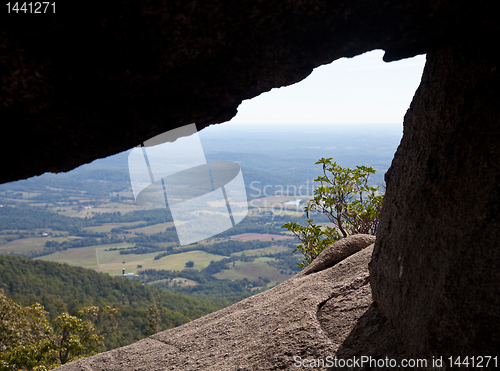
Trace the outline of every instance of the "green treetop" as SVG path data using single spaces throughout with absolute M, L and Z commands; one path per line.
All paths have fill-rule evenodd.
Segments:
M 103 345 L 102 338 L 103 334 L 114 331 L 117 327 L 113 317 L 117 310 L 106 306 L 101 312 L 96 306 L 82 308 L 75 317 L 63 312 L 54 320 L 54 329 L 50 326 L 43 306 L 37 303 L 31 306 L 23 308 L 5 296 L 0 289 L 0 371 L 32 370 L 41 371 L 53 368 L 65 363 L 87 356 L 95 354 L 99 351 L 99 347 Z
M 376 234 L 383 198 L 379 193 L 379 187 L 368 186 L 368 177 L 376 172 L 373 168 L 364 166 L 357 166 L 356 169 L 344 168 L 331 161 L 332 158 L 322 158 L 314 164 L 322 164 L 323 175 L 314 180 L 320 184 L 314 189 L 314 196 L 304 208 L 307 225 L 303 226 L 295 222 L 287 223 L 281 227 L 292 231 L 299 239 L 301 243 L 293 252 L 301 251 L 305 260 L 298 264 L 298 268 L 304 268 L 309 264 L 328 246 L 342 238 L 355 234 Z M 314 224 L 310 214 L 312 210 L 326 215 L 333 225 L 324 227 Z

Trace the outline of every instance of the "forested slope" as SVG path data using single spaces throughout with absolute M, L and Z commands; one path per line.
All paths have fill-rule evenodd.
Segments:
M 106 350 L 129 344 L 146 336 L 149 330 L 148 308 L 157 302 L 160 312 L 159 329 L 165 329 L 177 326 L 221 308 L 207 301 L 182 295 L 174 294 L 142 284 L 137 280 L 119 277 L 112 277 L 107 274 L 98 273 L 92 270 L 68 265 L 7 255 L 0 255 L 0 289 L 4 290 L 5 294 L 23 307 L 38 302 L 44 306 L 51 320 L 61 313 L 66 311 L 73 315 L 81 308 L 85 306 L 94 305 L 101 307 L 109 305 L 118 309 L 118 317 L 120 325 L 117 332 L 109 335 L 105 339 Z

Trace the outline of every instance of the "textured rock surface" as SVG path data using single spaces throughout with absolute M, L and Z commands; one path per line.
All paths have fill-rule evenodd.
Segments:
M 129 149 L 149 138 L 175 127 L 195 122 L 199 128 L 228 120 L 234 115 L 240 102 L 276 87 L 292 84 L 303 79 L 316 67 L 342 57 L 351 57 L 376 48 L 387 50 L 385 59 L 390 60 L 411 56 L 468 39 L 474 40 L 485 35 L 494 39 L 498 18 L 492 1 L 467 1 L 377 0 L 344 1 L 320 0 L 291 1 L 287 0 L 252 1 L 210 0 L 201 1 L 117 0 L 96 6 L 68 5 L 61 7 L 57 17 L 1 17 L 0 27 L 34 31 L 34 34 L 16 35 L 0 31 L 0 123 L 9 129 L 9 143 L 16 147 L 2 146 L 0 156 L 8 160 L 2 164 L 0 183 L 49 172 L 66 171 L 84 163 Z M 45 28 L 41 27 L 44 20 L 52 22 Z M 55 34 L 40 33 L 47 29 Z
M 377 369 L 378 370 L 408 370 L 408 367 L 401 367 L 401 360 L 409 358 L 403 346 L 399 337 L 390 322 L 377 311 L 372 303 L 358 320 L 355 326 L 344 341 L 341 347 L 337 350 L 336 357 L 343 360 L 365 357 L 370 357 L 374 360 L 381 360 L 390 359 L 396 361 L 396 363 L 387 367 L 373 367 L 381 365 L 367 363 L 348 369 L 361 371 Z M 327 307 L 323 310 L 331 315 L 335 312 L 335 308 L 331 309 Z M 336 323 L 331 319 L 324 316 L 324 323 Z M 347 369 L 338 366 L 330 368 L 330 370 L 343 370 Z
M 371 245 L 334 266 L 313 274 L 293 277 L 276 287 L 226 308 L 179 327 L 159 333 L 129 346 L 87 358 L 62 366 L 57 370 L 177 370 L 261 370 L 294 369 L 294 356 L 304 358 L 323 358 L 334 355 L 372 303 L 368 280 L 368 265 L 373 249 Z M 349 317 L 343 316 L 346 312 L 351 313 Z
M 306 275 L 320 271 L 330 267 L 336 264 L 349 256 L 374 243 L 375 243 L 375 236 L 362 234 L 358 234 L 345 239 L 343 239 L 332 245 L 324 249 L 311 264 L 298 273 L 298 275 Z
M 370 271 L 374 299 L 381 313 L 387 317 L 401 335 L 404 344 L 412 356 L 439 355 L 488 355 L 499 354 L 500 348 L 500 165 L 500 61 L 497 47 L 490 51 L 483 44 L 468 47 L 452 48 L 435 53 L 429 53 L 421 84 L 405 117 L 403 138 L 386 178 L 387 190 Z

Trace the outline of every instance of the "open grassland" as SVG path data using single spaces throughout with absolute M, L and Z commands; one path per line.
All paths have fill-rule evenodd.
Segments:
M 16 197 L 11 199 L 19 201 L 18 195 L 21 194 L 23 199 L 27 199 L 35 197 L 41 194 L 40 192 L 34 192 L 36 191 L 31 192 L 23 191 L 2 191 L 1 193 L 0 191 L 0 196 L 6 197 L 7 198 L 10 196 L 15 194 L 17 196 Z
M 37 202 L 31 203 L 30 201 L 29 206 L 36 207 L 47 207 L 45 206 L 49 204 L 46 202 Z
M 98 270 L 97 264 L 96 253 L 96 246 L 86 246 L 88 247 L 77 248 L 73 248 L 47 255 L 36 258 L 40 260 L 51 261 L 63 264 L 65 263 L 69 265 L 78 266 L 91 269 Z
M 281 274 L 278 269 L 267 264 L 268 261 L 274 261 L 274 258 L 260 257 L 251 262 L 247 262 L 237 261 L 233 263 L 228 264 L 229 269 L 225 269 L 221 272 L 214 275 L 217 279 L 241 280 L 245 278 L 251 281 L 258 281 L 260 277 L 267 278 L 271 281 L 268 285 L 273 285 L 278 282 L 282 282 L 290 278 L 291 275 Z
M 124 202 L 108 202 L 110 203 L 101 204 L 100 206 L 93 208 L 94 213 L 95 212 L 103 212 L 101 213 L 110 212 L 121 212 L 122 214 L 131 211 L 135 210 L 139 210 L 142 208 L 141 207 L 134 203 Z
M 294 238 L 290 236 L 278 235 L 270 234 L 250 233 L 247 233 L 243 234 L 235 235 L 231 236 L 231 239 L 236 239 L 246 241 L 251 241 L 255 240 L 264 241 L 281 240 L 292 239 Z
M 131 188 L 118 192 L 116 192 L 112 193 L 116 196 L 119 196 L 124 198 L 131 199 L 131 202 L 134 202 L 134 197 L 133 192 Z
M 148 235 L 154 234 L 162 232 L 165 232 L 166 229 L 174 226 L 174 222 L 164 222 L 166 223 L 161 223 L 144 227 L 131 229 L 129 231 L 133 233 L 142 233 Z M 145 223 L 143 222 L 137 222 L 140 223 Z
M 111 263 L 118 259 L 121 256 L 126 257 L 130 255 L 120 255 L 118 251 L 105 251 L 111 248 L 117 247 L 119 249 L 133 246 L 135 244 L 124 243 L 119 244 L 114 244 L 94 246 L 89 246 L 77 248 L 72 248 L 36 258 L 37 259 L 56 262 L 98 270 L 96 253 L 96 249 L 98 250 L 100 267 L 102 272 L 106 271 L 103 267 L 103 263 Z M 121 259 L 122 263 L 125 259 Z M 121 268 L 118 272 L 121 273 Z
M 208 245 L 221 242 L 225 242 L 230 240 L 230 237 L 212 237 L 196 242 L 200 245 Z
M 194 286 L 199 284 L 195 281 L 188 279 L 180 277 L 176 277 L 171 280 L 169 279 L 164 279 L 156 281 L 150 282 L 147 284 L 167 283 L 169 287 L 174 286 L 174 284 L 182 287 L 189 286 Z
M 70 217 L 85 218 L 85 217 L 92 218 L 93 216 L 93 209 L 83 209 L 79 211 L 77 210 L 75 206 L 69 206 L 59 207 L 52 208 L 51 212 L 56 212 L 61 215 Z M 60 210 L 62 211 L 57 211 Z
M 133 222 L 113 223 L 106 223 L 101 226 L 87 227 L 81 229 L 91 232 L 110 232 L 112 228 L 127 227 L 131 227 L 144 223 L 143 221 L 136 221 L 138 222 Z
M 30 251 L 34 251 L 43 250 L 44 246 L 47 241 L 53 241 L 62 242 L 68 239 L 67 237 L 33 237 L 31 238 L 27 238 L 17 239 L 0 245 L 0 253 L 9 253 L 13 252 L 22 254 Z
M 4 200 L 1 202 L 5 202 L 8 203 L 13 202 L 17 204 L 27 204 L 31 206 L 33 201 L 29 199 L 25 199 L 7 198 L 9 197 L 1 199 Z M 44 203 L 40 205 L 45 207 L 45 203 Z
M 20 231 L 17 233 L 11 233 L 1 234 L 0 237 L 0 246 L 7 243 L 9 241 L 6 239 L 17 239 L 20 233 L 23 233 Z
M 150 264 L 146 267 L 144 264 L 142 269 L 152 268 L 157 269 L 163 269 L 170 270 L 179 271 L 185 268 L 185 263 L 188 261 L 194 261 L 194 269 L 200 270 L 206 267 L 210 264 L 210 261 L 216 261 L 220 260 L 224 258 L 224 256 L 216 255 L 207 253 L 203 251 L 192 251 L 184 253 L 169 255 L 158 260 Z
M 108 204 L 103 204 L 97 207 L 93 207 L 86 209 L 84 208 L 79 211 L 75 205 L 69 205 L 59 206 L 52 208 L 52 212 L 57 212 L 62 215 L 73 217 L 89 218 L 93 217 L 95 213 L 108 213 L 119 212 L 123 214 L 132 211 L 141 209 L 138 205 L 126 203 L 106 203 Z M 59 209 L 62 210 L 58 212 Z
M 37 258 L 42 260 L 51 261 L 98 270 L 96 254 L 96 248 L 98 252 L 100 270 L 111 275 L 121 275 L 123 267 L 127 273 L 137 273 L 138 270 L 149 269 L 158 269 L 175 270 L 179 271 L 185 268 L 186 261 L 194 261 L 194 269 L 201 270 L 210 264 L 210 261 L 217 261 L 223 258 L 223 256 L 215 255 L 200 251 L 194 251 L 172 255 L 156 260 L 153 258 L 159 253 L 139 254 L 120 254 L 119 250 L 105 251 L 116 246 L 119 249 L 133 246 L 133 244 L 121 243 L 123 244 L 113 244 L 69 249 Z M 138 268 L 139 265 L 143 267 Z
M 259 249 L 247 250 L 244 251 L 231 254 L 233 256 L 240 256 L 244 254 L 244 255 L 249 256 L 258 256 L 270 254 L 274 254 L 287 251 L 291 253 L 292 249 L 289 248 L 285 246 L 281 246 L 275 245 L 277 246 L 272 246 L 264 248 Z

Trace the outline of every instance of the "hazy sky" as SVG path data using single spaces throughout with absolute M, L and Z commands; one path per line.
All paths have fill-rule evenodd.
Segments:
M 387 63 L 382 60 L 384 50 L 375 50 L 353 58 L 343 58 L 330 64 L 316 68 L 307 78 L 291 86 L 274 89 L 250 100 L 245 101 L 238 107 L 238 114 L 229 122 L 233 124 L 315 124 L 402 123 L 405 112 L 408 108 L 420 80 L 425 62 L 425 55 L 399 61 Z

